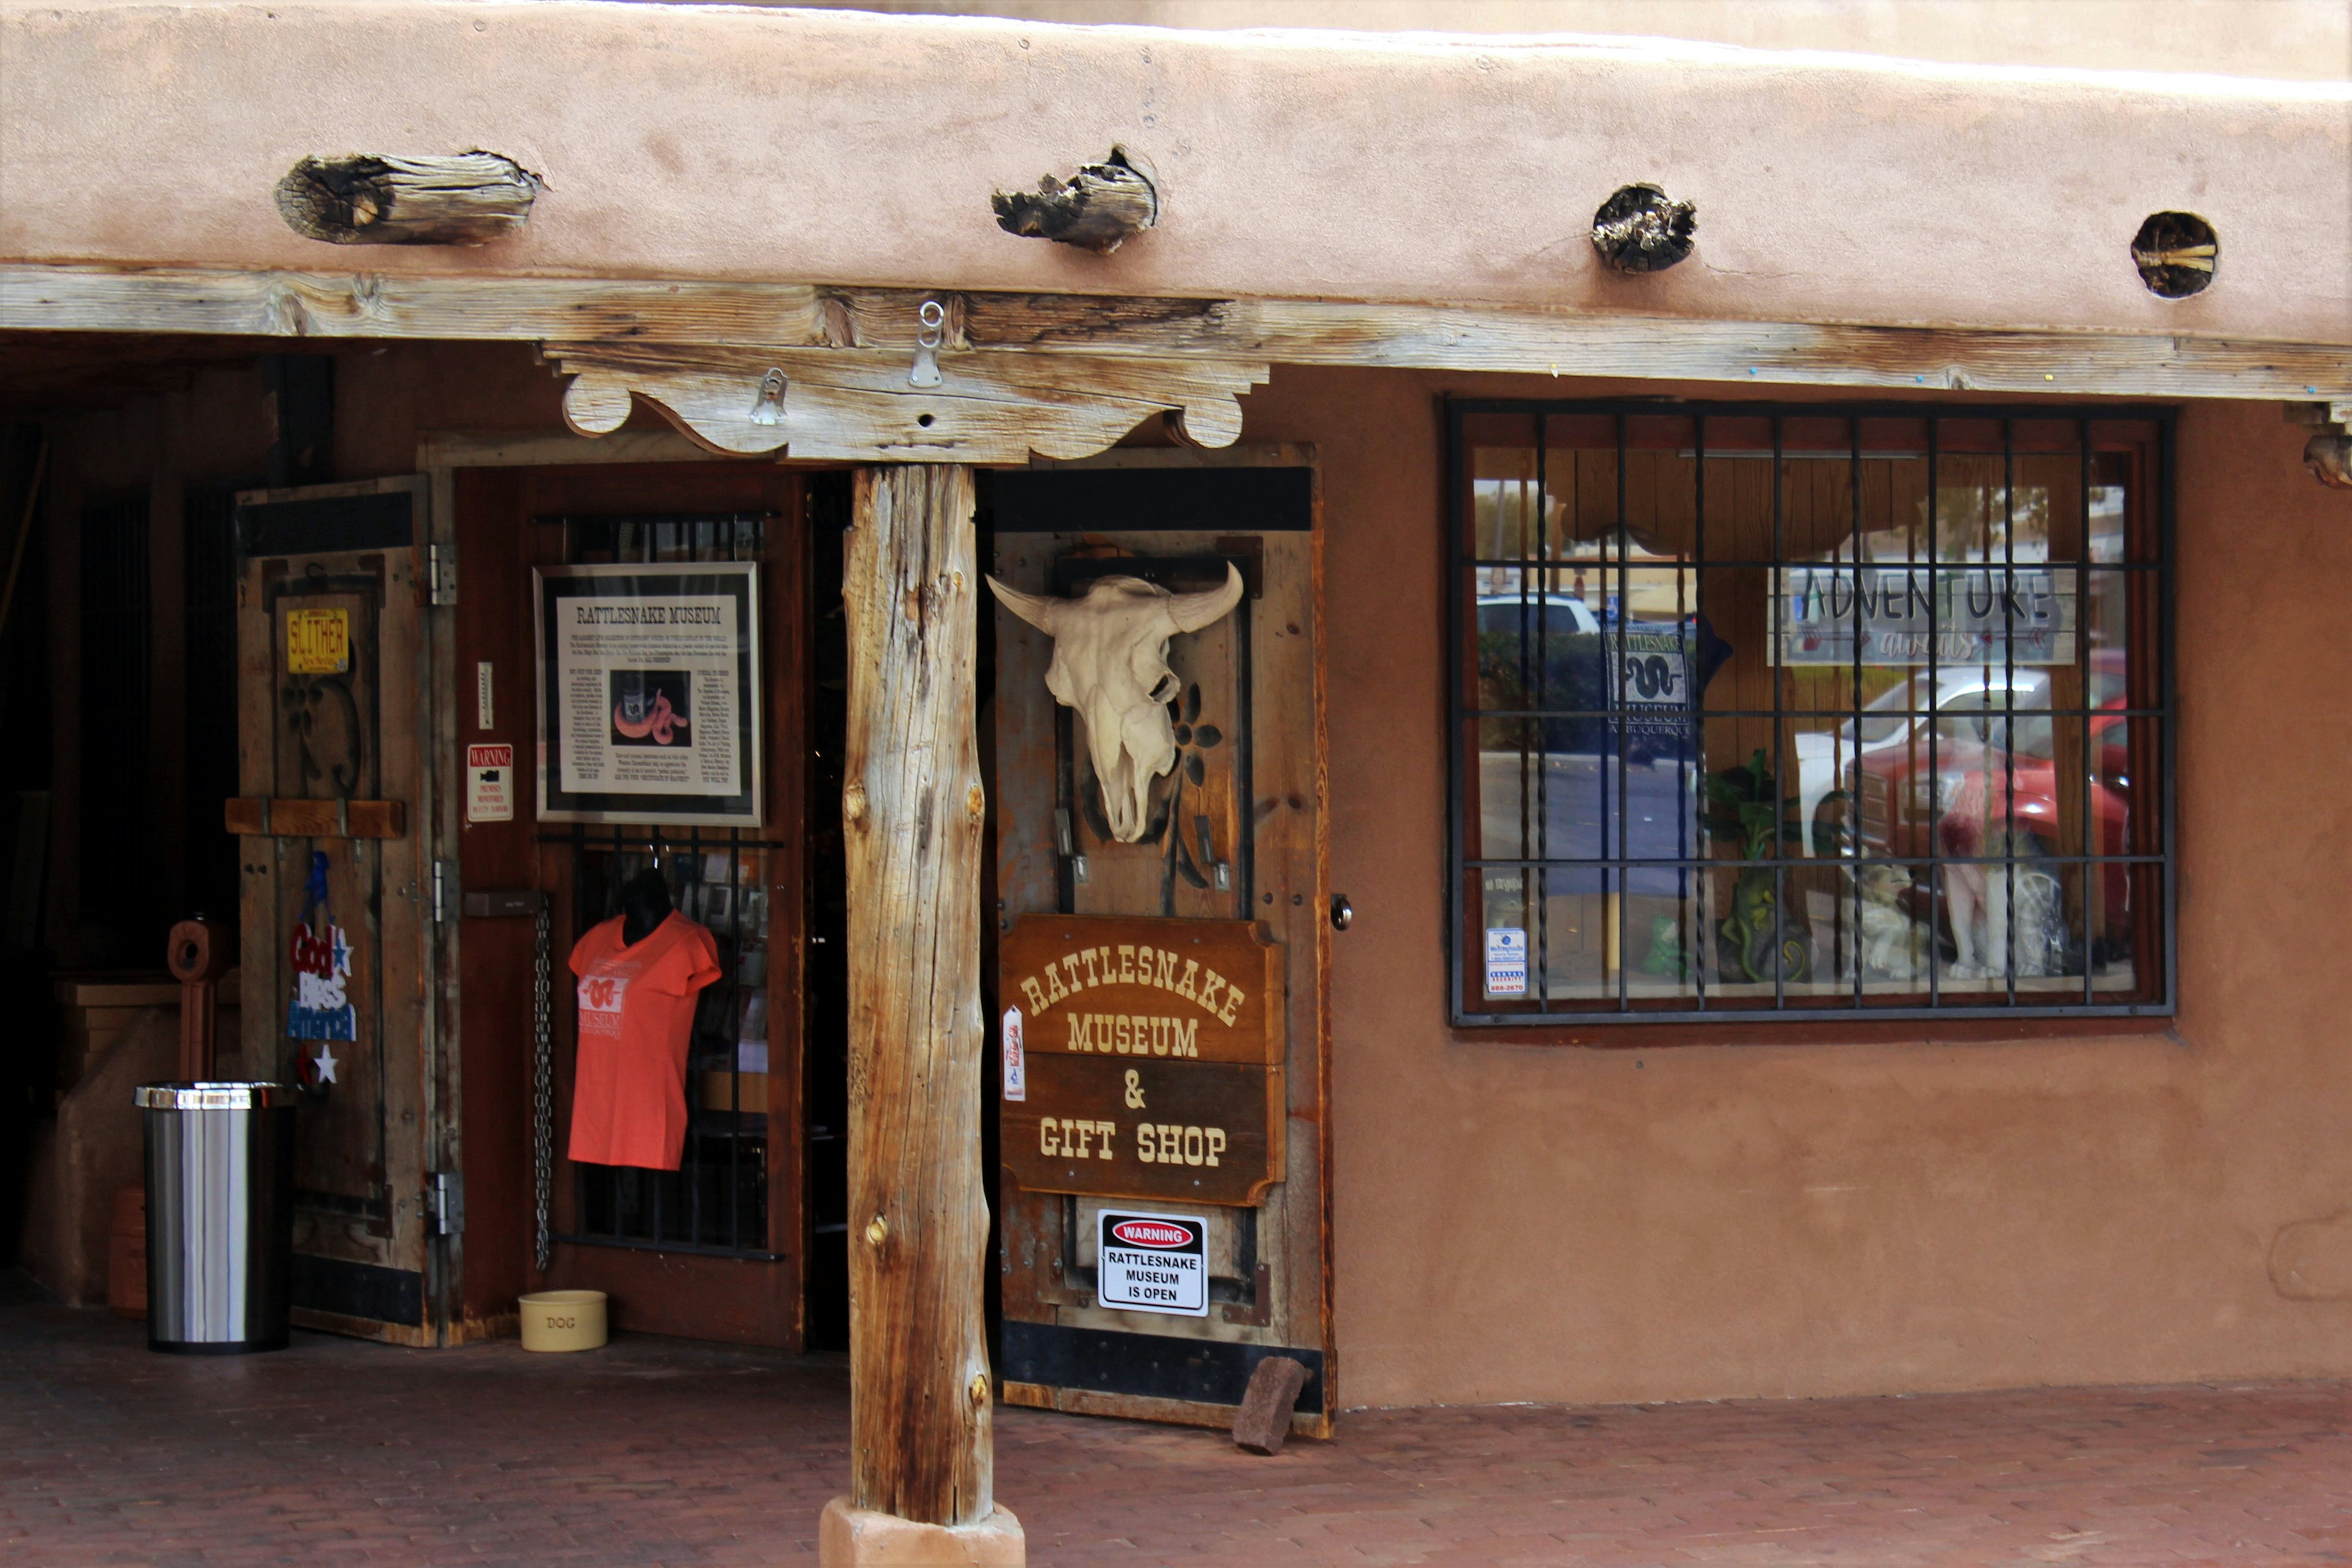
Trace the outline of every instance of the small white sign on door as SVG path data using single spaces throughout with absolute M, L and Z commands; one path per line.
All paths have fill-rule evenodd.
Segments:
M 465 816 L 468 823 L 503 822 L 514 819 L 514 747 L 510 744 L 476 744 L 467 746 L 467 784 Z
M 1486 930 L 1486 992 L 1488 996 L 1525 996 L 1528 990 L 1528 946 L 1525 928 L 1497 928 Z
M 1097 1238 L 1097 1305 L 1108 1309 L 1202 1317 L 1207 1316 L 1206 1219 L 1197 1215 L 1118 1211 L 1107 1208 L 1099 1213 Z
M 1003 1048 L 1003 1098 L 1008 1101 L 1025 1101 L 1025 1058 L 1024 1046 L 1023 1017 L 1019 1008 L 1007 1008 L 1003 1016 L 1002 1028 Z

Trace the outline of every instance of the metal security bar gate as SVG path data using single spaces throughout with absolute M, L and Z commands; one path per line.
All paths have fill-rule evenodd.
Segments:
M 771 858 L 784 847 L 780 839 L 745 829 L 694 827 L 670 831 L 641 826 L 599 824 L 539 835 L 540 843 L 569 847 L 572 903 L 569 941 L 622 912 L 623 888 L 641 870 L 656 869 L 667 882 L 674 909 L 712 932 L 722 973 L 699 997 L 689 1048 L 687 1092 L 688 1127 L 677 1172 L 574 1163 L 574 1226 L 553 1240 L 583 1245 L 771 1260 L 769 1196 L 777 1149 L 770 1121 L 768 1010 Z M 760 513 L 682 517 L 568 517 L 558 520 L 564 531 L 563 560 L 570 564 L 757 561 L 762 557 L 770 518 Z M 562 951 L 553 955 L 559 999 L 566 981 Z

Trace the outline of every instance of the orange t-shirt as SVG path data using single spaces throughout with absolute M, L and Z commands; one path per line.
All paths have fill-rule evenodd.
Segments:
M 687 1119 L 685 1079 L 698 993 L 720 976 L 714 941 L 708 930 L 674 911 L 634 947 L 623 944 L 624 917 L 616 917 L 590 929 L 574 947 L 569 962 L 578 982 L 578 1042 L 569 1156 L 572 1161 L 667 1170 L 678 1169 Z

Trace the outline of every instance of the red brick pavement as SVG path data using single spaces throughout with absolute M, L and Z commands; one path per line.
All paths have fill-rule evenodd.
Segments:
M 1789 1565 L 2352 1563 L 2352 1386 L 2305 1384 L 1592 1408 L 1516 1407 L 1352 1413 L 1332 1444 L 1297 1443 L 1271 1460 L 1238 1454 L 1219 1434 L 1000 1410 L 997 1494 L 1025 1521 L 1034 1564 L 1566 1564 L 1779 1568 Z M 123 1564 L 746 1564 L 812 1560 L 817 1510 L 845 1482 L 846 1380 L 839 1363 L 633 1338 L 585 1357 L 530 1357 L 510 1344 L 415 1352 L 302 1334 L 281 1354 L 214 1361 L 151 1355 L 138 1325 L 51 1306 L 0 1306 L 0 1563 L 15 1568 Z

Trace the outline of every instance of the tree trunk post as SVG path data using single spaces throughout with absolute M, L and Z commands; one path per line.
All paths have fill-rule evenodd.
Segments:
M 1000 1564 L 1024 1561 L 1020 1527 L 992 1498 L 992 1394 L 982 1309 L 987 1225 L 981 1145 L 982 1023 L 979 994 L 981 860 L 985 809 L 975 741 L 977 590 L 971 470 L 962 466 L 920 465 L 858 469 L 844 580 L 849 671 L 844 820 L 849 911 L 849 1253 L 851 1293 L 852 1493 L 829 1504 L 820 1532 L 821 1560 L 836 1564 L 908 1561 Z

